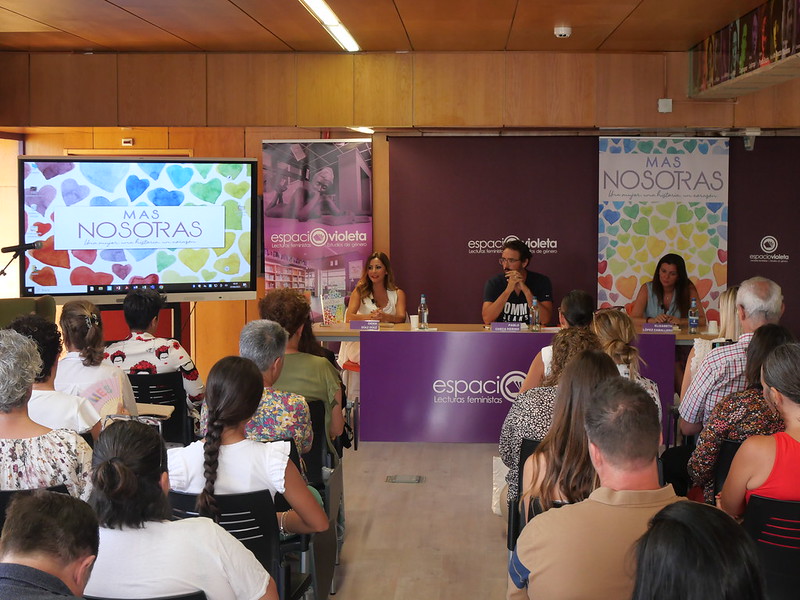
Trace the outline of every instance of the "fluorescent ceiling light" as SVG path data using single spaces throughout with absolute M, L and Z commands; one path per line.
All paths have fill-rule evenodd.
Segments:
M 372 128 L 366 127 L 350 127 L 348 128 L 352 130 L 361 133 L 372 135 L 374 134 L 374 130 Z
M 324 0 L 299 0 L 304 6 L 320 23 L 342 48 L 350 52 L 358 52 L 360 48 L 358 44 Z

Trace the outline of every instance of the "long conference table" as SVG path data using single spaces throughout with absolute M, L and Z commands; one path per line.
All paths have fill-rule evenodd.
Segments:
M 491 331 L 479 324 L 431 324 L 430 331 L 412 330 L 409 324 L 399 324 L 374 331 L 361 331 L 346 324 L 323 325 L 315 323 L 314 332 L 318 340 L 325 342 L 361 341 L 360 439 L 366 441 L 421 442 L 497 442 L 502 424 L 518 392 L 533 358 L 541 348 L 549 344 L 558 327 L 545 328 L 540 332 L 511 332 Z M 675 346 L 691 344 L 696 336 L 683 333 L 641 333 L 636 343 L 643 361 L 641 373 L 659 384 L 665 440 L 669 437 L 669 409 L 673 406 Z

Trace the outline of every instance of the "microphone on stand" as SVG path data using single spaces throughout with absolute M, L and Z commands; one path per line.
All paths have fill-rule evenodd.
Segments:
M 9 252 L 20 253 L 29 250 L 38 249 L 42 248 L 44 242 L 38 241 L 30 243 L 27 243 L 11 246 L 0 248 L 0 253 L 11 253 Z

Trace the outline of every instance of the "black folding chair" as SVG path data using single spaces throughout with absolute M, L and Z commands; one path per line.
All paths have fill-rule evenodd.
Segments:
M 130 598 L 112 598 L 92 596 L 84 595 L 85 600 L 206 600 L 207 598 L 203 591 L 197 591 L 185 594 L 169 596 L 161 596 L 152 598 L 142 599 L 138 598 L 134 599 Z
M 741 441 L 727 440 L 726 438 L 722 443 L 715 463 L 713 468 L 714 482 L 714 492 L 715 496 L 720 493 L 724 485 L 734 457 L 742 443 Z
M 749 500 L 745 510 L 743 524 L 744 528 L 756 543 L 767 585 L 767 595 L 770 600 L 793 600 L 797 598 L 800 587 L 800 526 L 800 502 L 776 500 L 754 495 Z
M 517 472 L 517 481 L 518 497 L 514 500 L 508 500 L 507 548 L 510 554 L 514 551 L 517 539 L 522 529 L 522 512 L 519 506 L 519 501 L 523 494 L 522 483 L 524 465 L 528 457 L 532 455 L 539 444 L 541 440 L 523 439 L 521 446 Z
M 195 440 L 193 419 L 189 416 L 186 393 L 183 384 L 183 378 L 181 372 L 172 372 L 156 374 L 129 374 L 128 377 L 132 385 L 135 398 L 137 403 L 146 403 L 164 405 L 175 407 L 171 417 L 162 421 L 162 434 L 166 442 L 179 443 L 185 446 Z

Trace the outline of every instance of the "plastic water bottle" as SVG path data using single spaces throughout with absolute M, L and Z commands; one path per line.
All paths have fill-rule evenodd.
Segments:
M 418 311 L 418 316 L 419 320 L 418 329 L 421 330 L 427 330 L 429 327 L 429 308 L 424 294 L 422 294 Z
M 533 297 L 529 309 L 529 325 L 530 331 L 540 331 L 541 329 L 539 309 L 538 305 L 538 301 L 536 297 Z
M 699 322 L 699 312 L 697 306 L 697 302 L 696 298 L 691 298 L 691 304 L 690 308 L 688 312 L 688 334 L 698 334 Z

